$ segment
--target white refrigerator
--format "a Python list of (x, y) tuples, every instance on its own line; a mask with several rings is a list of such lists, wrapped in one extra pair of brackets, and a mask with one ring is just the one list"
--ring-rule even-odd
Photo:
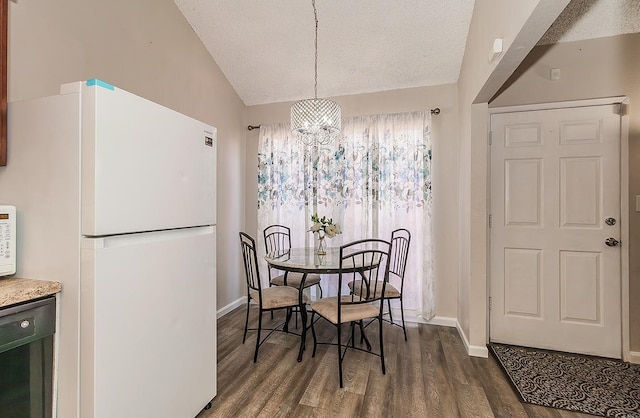
[(60, 95), (12, 103), (8, 107), (8, 165), (0, 168), (0, 204), (11, 204), (17, 207), (17, 276), (60, 281), (63, 289), (58, 299), (54, 396), (54, 416), (92, 418), (175, 418), (196, 416), (216, 396), (216, 129), (210, 126), (97, 79), (61, 85)]

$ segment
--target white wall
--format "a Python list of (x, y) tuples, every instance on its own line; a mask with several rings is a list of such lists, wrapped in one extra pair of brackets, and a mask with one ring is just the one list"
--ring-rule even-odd
[[(433, 161), (432, 170), (434, 238), (435, 247), (434, 268), (436, 296), (436, 316), (455, 318), (457, 310), (457, 281), (458, 261), (457, 256), (458, 238), (457, 223), (454, 214), (457, 207), (457, 126), (458, 122), (457, 107), (457, 90), (454, 84), (363, 94), (333, 98), (341, 105), (343, 117), (416, 111), (438, 107), (442, 110), (440, 116), (433, 116)], [(247, 202), (245, 223), (248, 232), (259, 236), (262, 233), (257, 231), (257, 150), (259, 131), (255, 130), (246, 133), (247, 149), (247, 165), (246, 180)], [(289, 123), (291, 102), (247, 107), (247, 121), (252, 125), (282, 123)]]
[[(488, 335), (487, 294), (487, 122), (487, 102), (507, 79), (565, 7), (569, 0), (476, 0), (458, 84), (458, 97), (460, 122), (459, 151), (460, 182), (459, 187), (459, 221), (460, 241), (459, 256), (458, 315), (459, 327), (470, 354), (487, 355), (486, 344)], [(504, 54), (494, 62), (488, 62), (489, 50), (496, 38), (503, 39)]]
[[(218, 255), (217, 259), (218, 273), (217, 306), (221, 307), (242, 296), (243, 290), (237, 232), (244, 227), (244, 165), (245, 107), (175, 5), (172, 0), (55, 0), (17, 0), (9, 2), (8, 101), (58, 94), (60, 83), (97, 78), (218, 127)], [(75, 417), (77, 387), (60, 387), (58, 417)]]

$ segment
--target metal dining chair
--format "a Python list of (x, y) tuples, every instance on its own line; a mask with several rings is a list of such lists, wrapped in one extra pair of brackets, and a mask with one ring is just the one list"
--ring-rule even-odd
[[(411, 237), (410, 231), (403, 228), (393, 230), (391, 237), (391, 247), (389, 261), (389, 270), (388, 281), (384, 297), (387, 302), (389, 318), (386, 322), (399, 327), (403, 329), (404, 338), (407, 342), (407, 337), (404, 314), (403, 303), (403, 291), (405, 274)], [(392, 316), (391, 303), (394, 299), (399, 300), (402, 324), (395, 323)], [(347, 284), (348, 288), (353, 292), (357, 294), (363, 292), (361, 280), (356, 280)], [(371, 297), (366, 292), (365, 287), (365, 297)]]
[[(311, 304), (312, 313), (311, 326), (314, 343), (313, 356), (315, 356), (317, 344), (336, 345), (338, 352), (339, 374), (340, 387), (343, 388), (343, 380), (342, 363), (347, 350), (353, 349), (378, 356), (381, 360), (382, 374), (386, 374), (383, 343), (383, 317), (385, 288), (388, 283), (390, 242), (377, 239), (368, 239), (351, 242), (340, 247), (340, 269), (338, 275), (338, 296), (323, 298)], [(318, 342), (314, 325), (316, 314), (335, 326), (337, 331), (337, 343), (327, 342)], [(362, 331), (364, 327), (363, 322), (369, 320), (368, 325), (377, 319), (379, 326), (379, 353), (371, 351), (371, 345)], [(368, 285), (359, 287), (359, 292), (352, 291), (347, 294), (342, 294), (343, 284), (356, 278)], [(359, 326), (363, 337), (367, 343), (367, 349), (355, 346), (354, 332), (355, 325)], [(342, 324), (350, 324), (351, 328), (350, 338), (343, 344), (342, 339)]]
[[(242, 254), (246, 274), (247, 294), (247, 308), (244, 333), (243, 338), (243, 344), (245, 343), (248, 329), (257, 331), (256, 346), (254, 356), (254, 363), (257, 362), (259, 348), (266, 339), (275, 331), (283, 331), (288, 332), (288, 323), (291, 317), (293, 308), (296, 308), (303, 312), (303, 323), (306, 318), (306, 308), (299, 309), (307, 304), (308, 298), (302, 292), (292, 287), (286, 286), (278, 286), (263, 288), (261, 283), (257, 258), (255, 240), (244, 232), (239, 232), (240, 238)], [(262, 315), (264, 311), (272, 311), (286, 308), (286, 319), (284, 323), (273, 328), (264, 329), (271, 332), (261, 341), (262, 319)], [(259, 309), (258, 316), (258, 327), (249, 329), (248, 325), (250, 306), (252, 300), (257, 304)], [(301, 356), (304, 345), (304, 341), (301, 341), (299, 359)]]
[[(284, 253), (291, 249), (291, 236), (289, 227), (282, 225), (271, 225), (263, 230), (266, 253), (273, 254)], [(282, 286), (285, 284), (285, 273), (272, 268), (268, 269), (270, 287), (271, 285)], [(322, 297), (322, 289), (320, 283), (321, 279), (319, 274), (308, 274), (305, 281), (304, 286), (306, 288), (317, 285), (320, 297)], [(303, 274), (290, 272), (286, 276), (286, 285), (296, 288), (300, 287), (302, 280)], [(271, 276), (275, 271), (278, 275)]]

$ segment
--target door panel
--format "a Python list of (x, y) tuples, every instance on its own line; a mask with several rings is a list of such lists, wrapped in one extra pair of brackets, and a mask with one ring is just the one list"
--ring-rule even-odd
[(620, 279), (620, 248), (604, 245), (607, 237), (620, 238), (620, 221), (611, 227), (604, 222), (607, 217), (620, 218), (620, 182), (619, 173), (620, 121), (616, 105), (587, 107), (493, 114), (491, 118), (492, 143), (491, 148), (491, 239), (490, 280), (491, 288), (490, 339), (496, 342), (619, 358), (621, 354)]
[(601, 157), (581, 157), (577, 158), (560, 158), (560, 199), (561, 228), (599, 228), (601, 216), (601, 199), (600, 192), (602, 188)]
[(522, 226), (533, 226), (537, 227), (541, 226), (541, 218), (540, 218), (542, 203), (541, 189), (542, 171), (542, 161), (539, 159), (518, 159), (516, 160), (505, 160), (505, 174), (506, 224), (513, 226), (517, 225)]
[(540, 317), (541, 279), (541, 251), (533, 249), (515, 249), (505, 248), (505, 312), (509, 315), (522, 315), (532, 317)]
[(602, 303), (601, 292), (601, 253), (591, 252), (560, 251), (560, 289), (561, 293), (560, 304), (561, 314), (560, 321), (565, 322), (577, 322), (597, 324), (601, 324), (600, 307)]

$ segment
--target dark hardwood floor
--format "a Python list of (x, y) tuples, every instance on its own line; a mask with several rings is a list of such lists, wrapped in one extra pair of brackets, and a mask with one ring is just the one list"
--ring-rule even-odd
[[(245, 309), (244, 305), (218, 320), (218, 392), (210, 410), (203, 411), (198, 417), (479, 417), (588, 417), (588, 415), (530, 405), (521, 403), (495, 360), (469, 357), (455, 328), (418, 324), (408, 324), (408, 341), (404, 341), (402, 329), (385, 323), (383, 328), (387, 371), (386, 376), (381, 374), (380, 358), (353, 350), (347, 352), (343, 365), (345, 387), (340, 390), (338, 379), (337, 347), (319, 345), (315, 358), (311, 357), (313, 342), (310, 331), (302, 363), (296, 362), (300, 338), (292, 334), (274, 333), (261, 347), (257, 364), (252, 363), (256, 334), (250, 331), (246, 344), (242, 344)], [(315, 324), (319, 341), (327, 341), (335, 338), (335, 328), (321, 320)], [(373, 346), (373, 351), (377, 350), (377, 326), (371, 326), (366, 332)], [(257, 308), (251, 307), (250, 326), (257, 324)], [(272, 323), (268, 312), (263, 318), (267, 328)], [(276, 315), (274, 323), (282, 322), (283, 315)]]

